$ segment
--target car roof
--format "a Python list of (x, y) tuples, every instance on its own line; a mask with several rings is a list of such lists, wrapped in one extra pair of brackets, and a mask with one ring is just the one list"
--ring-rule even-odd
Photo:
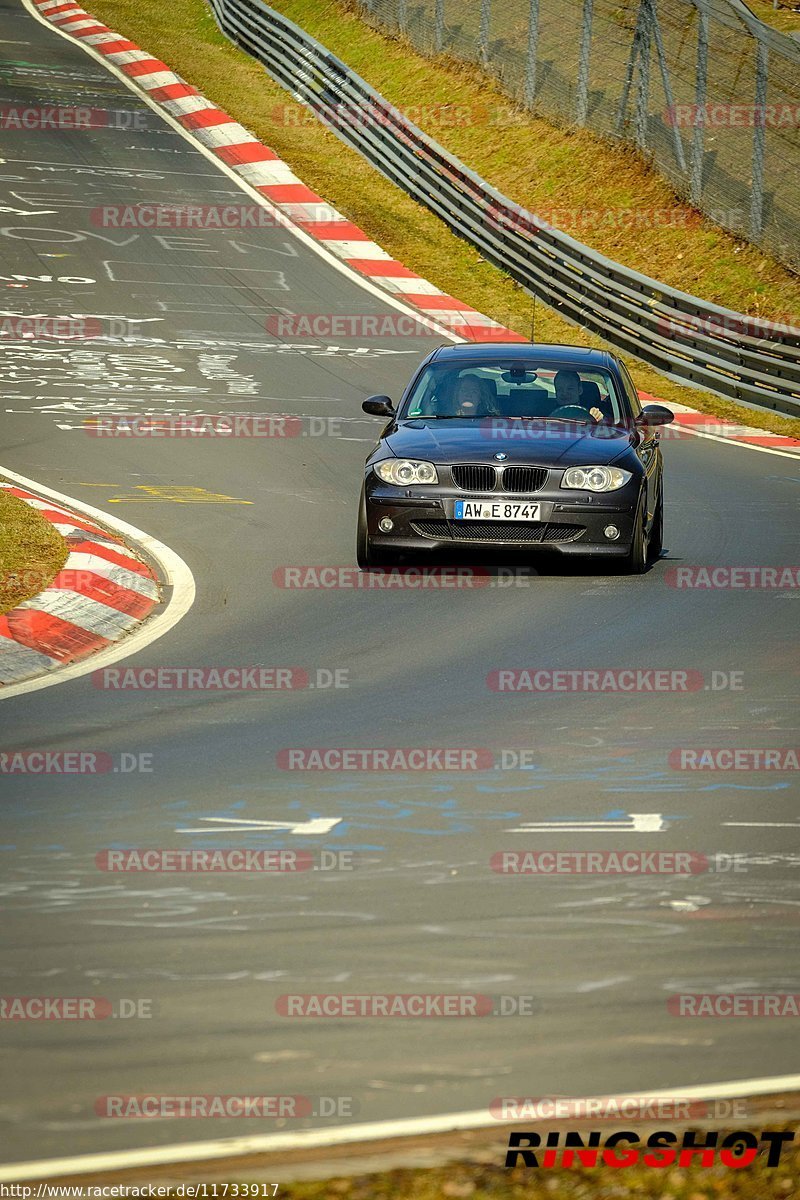
[(450, 359), (460, 362), (488, 363), (494, 361), (505, 363), (511, 361), (524, 361), (529, 363), (562, 362), (578, 365), (616, 366), (616, 359), (606, 350), (563, 344), (482, 342), (441, 345), (429, 355), (427, 361), (441, 362)]

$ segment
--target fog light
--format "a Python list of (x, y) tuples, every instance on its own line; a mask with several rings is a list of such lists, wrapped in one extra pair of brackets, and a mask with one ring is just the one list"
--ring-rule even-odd
[(389, 517), (385, 517), (380, 520), (379, 525), (379, 529), (383, 532), (390, 532), (393, 528), (393, 522)]
[(614, 525), (608, 525), (604, 530), (605, 536), (610, 540), (617, 540), (620, 535), (619, 529)]

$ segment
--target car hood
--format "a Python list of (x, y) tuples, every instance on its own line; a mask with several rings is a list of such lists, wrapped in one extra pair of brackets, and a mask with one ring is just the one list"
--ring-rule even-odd
[(392, 425), (383, 441), (394, 456), (432, 461), (444, 464), (460, 462), (494, 462), (499, 453), (507, 457), (499, 461), (547, 466), (604, 465), (611, 463), (632, 446), (629, 432), (602, 425), (580, 425), (563, 422), (505, 423), (501, 425), (483, 420), (444, 419), (430, 420), (416, 419)]

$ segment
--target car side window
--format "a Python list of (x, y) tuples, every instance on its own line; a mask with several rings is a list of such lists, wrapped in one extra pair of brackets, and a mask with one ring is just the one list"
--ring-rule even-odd
[(620, 367), (625, 389), (631, 408), (634, 417), (638, 416), (642, 410), (637, 391), (629, 372), (624, 363), (620, 362)]
[(435, 388), (438, 376), (431, 372), (426, 372), (423, 378), (414, 390), (406, 412), (407, 417), (415, 417), (430, 413), (433, 408), (433, 401)]

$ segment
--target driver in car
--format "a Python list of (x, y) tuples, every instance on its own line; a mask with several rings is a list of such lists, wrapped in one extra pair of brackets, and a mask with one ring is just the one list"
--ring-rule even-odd
[[(556, 399), (556, 408), (566, 406), (585, 407), (581, 403), (582, 385), (579, 374), (572, 370), (561, 370), (556, 373), (554, 380)], [(598, 407), (594, 406), (587, 410), (598, 422), (604, 418), (602, 412)]]

